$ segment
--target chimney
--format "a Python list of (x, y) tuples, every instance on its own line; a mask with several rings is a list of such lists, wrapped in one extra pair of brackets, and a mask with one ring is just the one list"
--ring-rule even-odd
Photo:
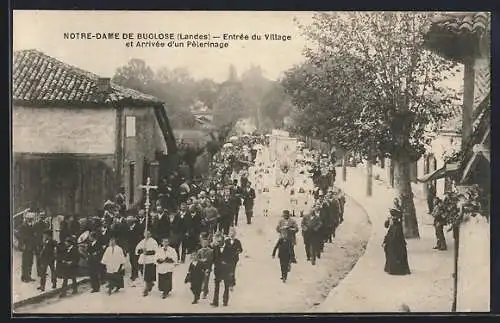
[(96, 85), (97, 89), (97, 93), (107, 93), (111, 92), (111, 83), (110, 85), (111, 79), (109, 78), (98, 78)]

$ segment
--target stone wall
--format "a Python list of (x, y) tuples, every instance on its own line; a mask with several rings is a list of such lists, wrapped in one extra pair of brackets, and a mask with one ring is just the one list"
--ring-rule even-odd
[(460, 229), (459, 255), (458, 262), (457, 312), (490, 312), (490, 225), (483, 216), (469, 217), (462, 225)]
[[(134, 204), (139, 202), (142, 197), (142, 191), (138, 186), (144, 183), (147, 172), (144, 165), (155, 161), (155, 151), (161, 151), (167, 154), (167, 147), (154, 113), (153, 107), (139, 108), (128, 107), (124, 109), (123, 118), (124, 129), (128, 128), (126, 127), (127, 117), (135, 117), (135, 132), (134, 136), (127, 136), (126, 130), (123, 135), (125, 139), (124, 150), (124, 162), (123, 169), (124, 179), (121, 185), (125, 187), (127, 197), (133, 197), (129, 204)], [(134, 163), (133, 170), (133, 181), (131, 180), (131, 164)], [(152, 178), (153, 184), (156, 179)]]
[(112, 154), (115, 150), (115, 110), (108, 108), (96, 108), (92, 109), (76, 107), (23, 107), (15, 106), (13, 110), (12, 126), (13, 130), (13, 151), (17, 153), (69, 153), (92, 154)]

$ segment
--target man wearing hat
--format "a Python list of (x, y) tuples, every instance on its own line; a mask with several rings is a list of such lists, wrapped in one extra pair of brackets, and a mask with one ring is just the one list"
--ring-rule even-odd
[(32, 269), (34, 260), (34, 255), (37, 247), (36, 244), (36, 234), (34, 225), (35, 217), (33, 212), (28, 211), (23, 215), (23, 219), (24, 223), (20, 226), (19, 231), (19, 246), (22, 251), (21, 276), (21, 280), (24, 282), (28, 282), (35, 281), (31, 276)]
[(97, 239), (97, 233), (92, 231), (89, 235), (89, 240), (87, 250), (87, 261), (89, 270), (89, 274), (90, 282), (92, 290), (91, 291), (92, 293), (99, 292), (102, 280), (103, 268), (101, 261), (104, 249), (105, 246), (100, 245)]
[(242, 191), (243, 205), (245, 209), (246, 219), (247, 217), (247, 224), (251, 224), (251, 220), (253, 216), (253, 213), (254, 201), (256, 197), (255, 190), (251, 187), (250, 183), (247, 179), (241, 178), (242, 187)]
[(52, 230), (47, 230), (43, 232), (43, 239), (39, 254), (40, 272), (40, 285), (38, 288), (41, 292), (45, 291), (46, 279), (47, 273), (47, 269), (50, 268), (51, 276), (52, 288), (56, 288), (57, 281), (57, 277), (55, 265), (55, 262), (57, 250), (57, 243), (52, 237)]
[(320, 249), (321, 234), (322, 224), (320, 214), (321, 206), (318, 202), (314, 207), (311, 213), (307, 214), (303, 217), (301, 225), (307, 259), (314, 266), (316, 262), (316, 258), (320, 255)]
[(291, 257), (291, 262), (296, 264), (296, 259), (294, 249), (296, 242), (296, 233), (300, 230), (295, 220), (290, 218), (290, 214), (289, 210), (284, 210), (282, 216), (276, 228), (276, 230), (280, 235), (284, 235), (290, 240), (292, 244)]
[(76, 239), (73, 235), (65, 238), (60, 262), (61, 268), (61, 275), (63, 279), (61, 297), (66, 296), (67, 292), (68, 284), (68, 280), (71, 279), (72, 283), (73, 294), (77, 294), (77, 282), (76, 278), (78, 269), (78, 265), (80, 258), (80, 254), (77, 247), (76, 243)]

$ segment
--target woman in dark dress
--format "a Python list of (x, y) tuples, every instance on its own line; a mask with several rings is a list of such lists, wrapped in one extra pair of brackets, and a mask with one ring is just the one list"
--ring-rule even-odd
[(391, 275), (406, 275), (411, 273), (409, 267), (407, 253), (406, 243), (403, 232), (402, 221), (402, 212), (396, 209), (391, 209), (388, 230), (384, 239), (383, 244), (386, 259), (384, 271)]

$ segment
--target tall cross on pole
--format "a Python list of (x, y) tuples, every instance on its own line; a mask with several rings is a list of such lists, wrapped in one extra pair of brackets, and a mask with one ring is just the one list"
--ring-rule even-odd
[[(158, 189), (158, 186), (155, 186), (151, 185), (151, 181), (150, 177), (148, 177), (145, 185), (140, 185), (139, 187), (146, 190), (145, 212), (146, 214), (145, 224), (144, 239), (144, 249), (146, 249), (147, 235), (148, 230), (149, 214), (151, 204), (150, 203), (150, 190), (154, 190)], [(146, 265), (144, 261), (144, 268), (143, 273), (145, 273), (145, 269)], [(144, 250), (145, 254), (146, 250)]]

